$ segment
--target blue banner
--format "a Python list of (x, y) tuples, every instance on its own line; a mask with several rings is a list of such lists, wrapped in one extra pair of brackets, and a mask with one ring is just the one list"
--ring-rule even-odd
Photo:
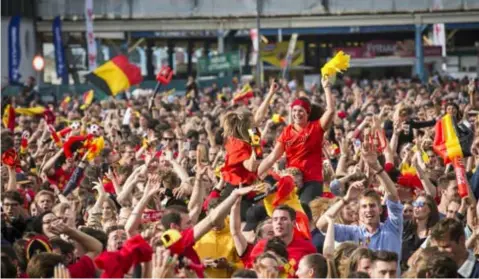
[(12, 84), (19, 83), (21, 75), (20, 74), (21, 49), (20, 46), (20, 24), (21, 16), (13, 16), (10, 20), (8, 32), (8, 55), (9, 77), (9, 82)]
[(68, 69), (66, 64), (65, 53), (63, 45), (62, 36), (61, 20), (59, 16), (54, 18), (52, 26), (53, 40), (54, 50), (55, 54), (55, 58), (57, 77), (62, 78), (62, 84), (68, 84)]

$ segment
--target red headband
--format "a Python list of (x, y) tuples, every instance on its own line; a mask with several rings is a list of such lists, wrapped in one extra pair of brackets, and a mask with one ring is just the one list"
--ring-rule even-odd
[(305, 109), (308, 114), (311, 112), (311, 108), (309, 103), (308, 102), (301, 99), (297, 99), (291, 104), (291, 108), (293, 108), (295, 106), (300, 106)]

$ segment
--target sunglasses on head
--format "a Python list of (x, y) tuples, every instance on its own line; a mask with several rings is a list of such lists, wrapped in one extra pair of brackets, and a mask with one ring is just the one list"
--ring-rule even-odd
[(415, 201), (411, 204), (415, 207), (423, 207), (425, 206), (425, 202), (423, 201)]

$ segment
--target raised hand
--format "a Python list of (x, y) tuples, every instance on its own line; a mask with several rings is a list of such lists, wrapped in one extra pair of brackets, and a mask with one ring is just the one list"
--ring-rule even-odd
[(106, 194), (103, 184), (103, 183), (99, 178), (99, 181), (98, 182), (94, 182), (94, 186), (93, 189), (97, 191), (100, 197), (102, 197), (106, 196)]
[(59, 264), (54, 267), (54, 274), (53, 278), (71, 278), (69, 270), (62, 264)]
[(364, 189), (364, 185), (361, 183), (353, 183), (349, 188), (345, 196), (344, 195), (344, 200), (347, 202), (349, 202), (358, 198), (360, 194)]
[(326, 88), (330, 88), (331, 86), (331, 82), (329, 77), (327, 76), (323, 76), (321, 82), (323, 89)]
[(145, 187), (144, 192), (145, 195), (150, 196), (157, 194), (161, 191), (162, 183), (162, 178), (157, 174), (151, 175)]
[(178, 262), (178, 255), (171, 256), (171, 252), (167, 249), (163, 247), (157, 247), (153, 257), (152, 278), (175, 278), (175, 269)]
[(468, 86), (468, 90), (469, 94), (474, 94), (476, 87), (474, 79), (471, 79), (469, 82)]
[(58, 235), (64, 234), (68, 234), (69, 231), (71, 231), (71, 228), (67, 226), (67, 224), (62, 221), (64, 220), (58, 219), (52, 223), (50, 230), (55, 234)]
[(377, 152), (372, 144), (365, 142), (367, 143), (364, 143), (362, 148), (361, 151), (361, 155), (364, 161), (368, 167), (375, 171), (379, 171), (381, 167), (378, 161), (378, 156)]

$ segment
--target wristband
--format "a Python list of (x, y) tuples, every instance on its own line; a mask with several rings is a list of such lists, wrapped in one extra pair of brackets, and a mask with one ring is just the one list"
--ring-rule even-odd
[(380, 174), (384, 171), (384, 168), (380, 168), (382, 169), (378, 171), (374, 174), (376, 176)]

